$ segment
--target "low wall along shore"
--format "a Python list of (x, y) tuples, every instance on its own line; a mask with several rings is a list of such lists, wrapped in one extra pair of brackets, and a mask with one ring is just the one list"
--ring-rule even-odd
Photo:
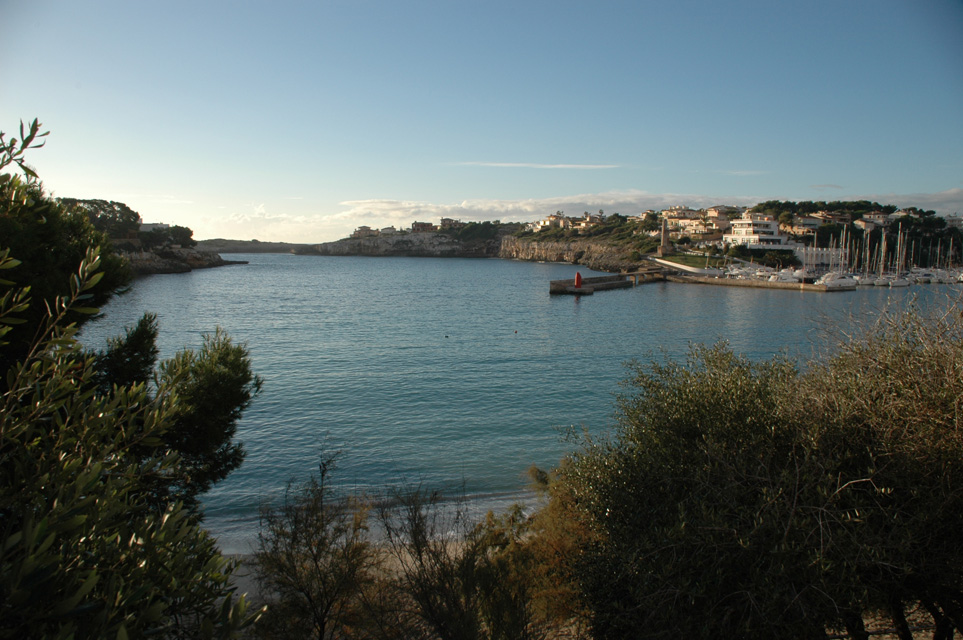
[(679, 283), (702, 284), (723, 286), (780, 289), (819, 292), (836, 291), (841, 291), (844, 289), (831, 289), (824, 285), (788, 282), (774, 282), (763, 280), (742, 279), (734, 278), (720, 278), (684, 275), (667, 275), (666, 280)]

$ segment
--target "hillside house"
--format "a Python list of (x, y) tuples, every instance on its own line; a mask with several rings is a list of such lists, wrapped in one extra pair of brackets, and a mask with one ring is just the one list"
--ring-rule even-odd
[(811, 217), (821, 220), (821, 224), (841, 224), (845, 225), (852, 222), (852, 215), (844, 212), (837, 212), (821, 211), (813, 213)]
[(456, 230), (464, 227), (468, 224), (457, 220), (449, 218), (441, 218), (439, 226), (441, 230)]
[(814, 234), (819, 227), (823, 223), (822, 220), (813, 216), (802, 215), (798, 215), (793, 217), (793, 223), (786, 229), (791, 233), (795, 235), (803, 235)]
[(378, 235), (378, 231), (367, 226), (360, 226), (349, 236), (352, 238), (359, 238), (372, 237)]
[(576, 219), (572, 222), (572, 226), (580, 233), (583, 233), (592, 227), (603, 222), (603, 216), (596, 214), (592, 214), (585, 212), (582, 219)]
[(549, 229), (556, 228), (570, 228), (572, 224), (572, 220), (561, 214), (561, 212), (549, 215), (549, 216), (530, 225), (531, 230), (538, 232)]
[(780, 233), (778, 223), (775, 217), (757, 214), (745, 213), (741, 219), (732, 220), (732, 226), (729, 233), (724, 235), (722, 242), (733, 245), (742, 245), (752, 249), (793, 249), (797, 244), (789, 241), (788, 237)]

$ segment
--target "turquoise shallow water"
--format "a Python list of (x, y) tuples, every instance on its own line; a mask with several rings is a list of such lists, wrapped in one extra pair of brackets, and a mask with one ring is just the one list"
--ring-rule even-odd
[(287, 479), (304, 480), (317, 468), (321, 447), (340, 453), (335, 480), (350, 489), (376, 492), (405, 483), (465, 492), (479, 509), (502, 506), (524, 494), (526, 469), (533, 464), (549, 468), (570, 449), (559, 432), (570, 425), (596, 432), (609, 428), (626, 361), (656, 354), (683, 355), (690, 343), (727, 339), (737, 352), (762, 359), (782, 350), (806, 356), (819, 339), (821, 327), (848, 316), (869, 317), (889, 300), (902, 301), (913, 295), (931, 299), (959, 288), (927, 286), (893, 290), (877, 288), (830, 294), (658, 283), (582, 297), (548, 296), (549, 281), (592, 272), (570, 265), (463, 259), (320, 257), (251, 254), (235, 257), (251, 264), (138, 279), (129, 293), (108, 304), (105, 318), (84, 328), (83, 342), (97, 349), (148, 310), (159, 314), (161, 358), (181, 348), (200, 346), (202, 335), (219, 325), (247, 346), (265, 388), (245, 415), (237, 433), (248, 451), (244, 465), (204, 497), (206, 524), (228, 552), (248, 552), (256, 534), (258, 506), (282, 492)]

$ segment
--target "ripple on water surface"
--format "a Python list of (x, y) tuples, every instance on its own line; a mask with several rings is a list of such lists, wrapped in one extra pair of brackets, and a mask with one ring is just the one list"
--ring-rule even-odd
[[(548, 280), (571, 278), (580, 267), (495, 260), (300, 257), (285, 255), (246, 255), (247, 265), (144, 278), (105, 308), (107, 318), (84, 328), (84, 343), (97, 348), (147, 311), (159, 313), (161, 358), (200, 344), (202, 334), (220, 326), (249, 347), (255, 371), (264, 379), (264, 390), (246, 413), (237, 431), (249, 454), (241, 468), (205, 496), (206, 522), (228, 551), (247, 551), (255, 530), (258, 505), (278, 495), (289, 479), (303, 480), (316, 470), (322, 445), (341, 452), (336, 480), (347, 487), (376, 492), (400, 482), (464, 489), (484, 506), (503, 505), (523, 493), (528, 465), (553, 466), (571, 445), (561, 440), (558, 429), (572, 425), (599, 433), (613, 423), (614, 397), (628, 361), (660, 352), (680, 357), (691, 342), (729, 341), (736, 351), (758, 359), (780, 352), (809, 354), (824, 320), (878, 309), (891, 297), (904, 299), (911, 291), (868, 290), (830, 295), (809, 293), (658, 283), (581, 298), (548, 295)], [(931, 297), (937, 289), (918, 287), (912, 291)]]

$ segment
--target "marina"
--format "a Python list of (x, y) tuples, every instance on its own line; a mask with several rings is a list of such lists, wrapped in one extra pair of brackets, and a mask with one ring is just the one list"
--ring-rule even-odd
[(791, 268), (781, 270), (755, 265), (749, 265), (731, 268), (723, 272), (718, 269), (692, 269), (660, 259), (658, 265), (632, 272), (582, 278), (578, 272), (575, 278), (550, 281), (550, 295), (590, 295), (597, 291), (629, 288), (650, 282), (667, 281), (676, 283), (751, 288), (793, 290), (808, 292), (836, 292), (853, 291), (858, 288), (870, 286), (896, 288), (918, 284), (953, 284), (963, 282), (963, 274), (949, 270), (925, 270), (914, 267), (904, 274), (853, 274), (840, 271), (826, 271), (815, 277), (804, 269), (795, 270)]

